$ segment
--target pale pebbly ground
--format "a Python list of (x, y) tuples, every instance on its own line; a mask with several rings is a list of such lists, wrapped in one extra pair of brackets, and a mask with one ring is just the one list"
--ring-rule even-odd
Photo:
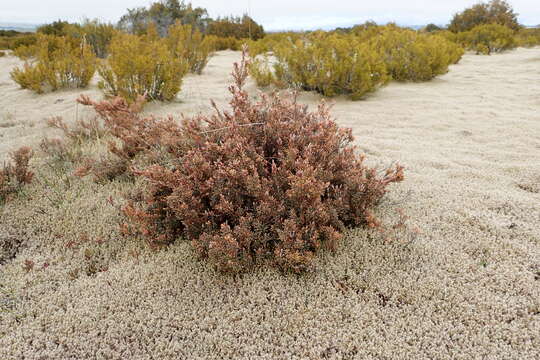
[[(290, 276), (263, 269), (237, 277), (220, 276), (205, 263), (195, 259), (188, 243), (181, 242), (154, 254), (139, 242), (118, 237), (115, 210), (107, 205), (108, 196), (122, 192), (122, 185), (112, 184), (101, 187), (86, 181), (66, 188), (62, 204), (53, 208), (44, 197), (43, 185), (32, 185), (27, 200), (7, 205), (0, 215), (0, 236), (19, 236), (24, 244), (15, 258), (0, 268), (0, 359), (198, 359), (202, 358), (285, 359), (540, 359), (540, 47), (490, 56), (467, 55), (447, 74), (427, 83), (392, 83), (362, 101), (353, 102), (343, 98), (333, 99), (333, 114), (340, 125), (352, 128), (358, 145), (372, 163), (388, 164), (397, 160), (406, 167), (406, 181), (392, 187), (379, 216), (390, 222), (397, 207), (401, 207), (423, 234), (409, 242), (409, 237), (389, 244), (364, 230), (352, 230), (335, 255), (322, 255), (311, 274)], [(85, 91), (63, 91), (39, 96), (18, 88), (9, 78), (9, 71), (19, 61), (10, 56), (0, 59), (0, 157), (22, 145), (37, 145), (42, 137), (58, 134), (45, 126), (43, 118), (60, 115), (69, 122), (92, 113), (73, 102), (82, 93), (98, 99), (101, 95), (95, 84)], [(225, 106), (232, 62), (239, 60), (238, 52), (219, 52), (200, 76), (188, 76), (177, 101), (169, 104), (150, 104), (144, 111), (159, 115), (210, 112), (209, 98)], [(85, 276), (85, 255), (89, 248), (108, 269), (95, 275)], [(90, 244), (67, 250), (66, 242), (79, 239), (82, 233), (109, 241), (102, 248)], [(313, 107), (322, 97), (312, 93), (302, 93), (299, 100)], [(37, 268), (27, 273), (23, 268), (26, 260), (32, 260)], [(72, 277), (74, 269), (84, 273)]]

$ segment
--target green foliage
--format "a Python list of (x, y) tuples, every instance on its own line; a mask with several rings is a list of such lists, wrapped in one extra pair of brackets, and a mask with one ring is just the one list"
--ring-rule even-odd
[(518, 46), (525, 47), (532, 47), (540, 45), (540, 28), (523, 28), (517, 33), (516, 37), (516, 41)]
[(382, 54), (390, 74), (394, 80), (403, 81), (428, 81), (439, 75), (445, 74), (448, 71), (449, 65), (459, 62), (464, 52), (462, 48), (440, 36), (420, 33), (407, 29), (402, 29), (395, 26), (380, 27), (378, 36), (371, 36), (369, 42), (373, 48)]
[(443, 30), (442, 28), (435, 24), (431, 23), (429, 24), (423, 28), (423, 31), (426, 32), (430, 33), (437, 32)]
[[(369, 93), (386, 84), (389, 79), (382, 56), (367, 44), (360, 41), (355, 36), (334, 34), (330, 35), (321, 32), (317, 32), (296, 41), (285, 41), (274, 47), (274, 53), (275, 61), (273, 65), (274, 83), (279, 86), (290, 86), (309, 91), (314, 90), (326, 96), (334, 96), (342, 94), (348, 95), (355, 100), (360, 99)], [(255, 71), (251, 71), (257, 81), (265, 82), (269, 74), (261, 69), (262, 76)]]
[(14, 54), (24, 57), (25, 63), (22, 68), (16, 67), (11, 73), (11, 77), (23, 88), (41, 93), (48, 89), (54, 91), (63, 88), (72, 87), (83, 88), (87, 86), (95, 73), (96, 65), (96, 58), (89, 45), (84, 41), (68, 37), (59, 37), (52, 35), (37, 34), (37, 44), (17, 49)]
[(459, 62), (464, 52), (463, 48), (441, 36), (418, 32), (393, 25), (379, 26), (370, 23), (354, 27), (347, 32), (339, 31), (328, 33), (320, 31), (306, 34), (296, 33), (285, 33), (269, 35), (262, 40), (249, 42), (250, 55), (254, 59), (250, 67), (250, 72), (260, 86), (275, 84), (279, 86), (290, 86), (308, 90), (315, 90), (326, 96), (332, 96), (340, 94), (349, 94), (353, 99), (357, 99), (385, 84), (391, 78), (401, 81), (426, 81), (447, 72), (450, 65)]
[(207, 31), (208, 35), (214, 35), (220, 37), (233, 37), (237, 39), (246, 39), (257, 40), (263, 38), (265, 34), (263, 27), (255, 22), (253, 19), (246, 15), (239, 17), (229, 17), (219, 18), (216, 20), (210, 22)]
[(487, 24), (497, 24), (505, 26), (514, 30), (519, 30), (520, 26), (517, 19), (517, 15), (507, 1), (499, 0), (492, 0), (488, 3), (479, 3), (454, 16), (448, 28), (453, 33), (470, 31), (477, 26)]
[(77, 38), (84, 39), (92, 48), (97, 57), (104, 59), (108, 56), (108, 47), (114, 36), (118, 32), (112, 24), (104, 23), (96, 19), (94, 20), (85, 19), (81, 24), (70, 25), (65, 29), (68, 35)]
[(68, 35), (68, 29), (73, 25), (69, 23), (70, 22), (59, 20), (57, 20), (52, 23), (43, 25), (37, 28), (37, 33), (47, 35), (60, 36), (64, 36)]
[(514, 48), (517, 46), (516, 40), (514, 36), (514, 31), (504, 26), (496, 24), (488, 24), (484, 25), (479, 25), (470, 31), (463, 34), (467, 48), (474, 51), (478, 54), (484, 54), (488, 55), (492, 53), (500, 52)]
[(215, 47), (214, 38), (205, 37), (198, 29), (193, 29), (191, 25), (183, 25), (179, 22), (169, 28), (168, 35), (166, 41), (174, 57), (186, 59), (189, 65), (189, 69), (192, 73), (201, 74), (205, 66), (206, 66)]
[(251, 57), (272, 52), (277, 45), (284, 42), (294, 42), (299, 39), (305, 36), (305, 34), (298, 32), (281, 32), (279, 33), (274, 33), (268, 34), (263, 38), (255, 41), (251, 40), (248, 40), (247, 43), (249, 49), (249, 53)]
[(1, 30), (0, 28), (0, 37), (13, 37), (18, 36), (22, 34), (26, 34), (28, 33), (23, 33), (18, 31), (12, 30)]
[(104, 91), (107, 96), (122, 96), (131, 102), (144, 95), (150, 100), (169, 101), (175, 98), (181, 88), (182, 80), (190, 67), (187, 61), (172, 54), (165, 40), (151, 34), (142, 36), (120, 33), (113, 38), (110, 47), (110, 55), (107, 62), (103, 62), (97, 69), (102, 78), (98, 86)]
[(12, 36), (0, 36), (0, 49), (4, 49), (15, 50), (22, 46), (27, 46), (34, 45), (37, 40), (36, 35), (32, 33), (22, 33)]
[(212, 44), (213, 50), (218, 51), (226, 50), (230, 50), (237, 51), (241, 49), (243, 41), (235, 38), (236, 37), (220, 37), (213, 35), (206, 35), (206, 37), (211, 44)]
[(143, 117), (120, 98), (110, 102), (95, 103), (83, 98), (82, 103), (93, 106), (117, 141), (114, 153), (134, 163), (141, 158), (155, 159), (153, 164), (142, 167), (130, 166), (134, 175), (148, 183), (144, 190), (132, 197), (122, 210), (129, 222), (121, 227), (125, 234), (142, 235), (152, 247), (159, 247), (183, 239), (190, 241), (197, 254), (225, 272), (242, 272), (262, 263), (268, 263), (288, 271), (300, 272), (309, 269), (314, 257), (323, 250), (335, 250), (346, 227), (364, 226), (382, 228), (372, 211), (387, 191), (388, 185), (403, 180), (403, 169), (400, 165), (380, 170), (367, 166), (362, 155), (357, 155), (350, 129), (341, 129), (331, 117), (327, 106), (321, 105), (311, 113), (294, 98), (275, 95), (253, 102), (243, 88), (247, 74), (246, 65), (243, 61), (233, 72), (234, 83), (230, 88), (233, 97), (230, 102), (232, 112), (216, 109), (215, 115), (186, 118), (181, 125), (169, 118)]

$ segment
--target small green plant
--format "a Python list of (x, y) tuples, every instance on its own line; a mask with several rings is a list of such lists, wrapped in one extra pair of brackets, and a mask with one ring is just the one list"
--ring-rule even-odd
[(107, 61), (98, 66), (98, 71), (102, 79), (99, 83), (99, 87), (104, 91), (105, 95), (111, 97), (120, 96), (133, 103), (140, 96), (146, 96), (148, 100), (170, 101), (180, 92), (183, 78), (189, 70), (189, 63), (184, 59), (173, 55), (168, 47), (165, 39), (160, 39), (155, 33), (141, 36), (119, 33), (112, 41), (109, 49), (110, 55)]

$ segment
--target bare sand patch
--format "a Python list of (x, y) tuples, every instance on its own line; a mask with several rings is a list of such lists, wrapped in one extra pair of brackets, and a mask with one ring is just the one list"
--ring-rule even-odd
[[(287, 276), (265, 268), (236, 277), (221, 276), (194, 257), (189, 244), (179, 242), (165, 251), (153, 252), (138, 240), (118, 236), (119, 213), (107, 201), (127, 190), (127, 184), (116, 181), (103, 186), (87, 180), (71, 181), (55, 167), (40, 166), (37, 179), (18, 199), (0, 210), (0, 238), (17, 237), (17, 248), (5, 246), (7, 263), (0, 265), (0, 358), (57, 359), (107, 358), (118, 359), (236, 358), (299, 359), (540, 359), (540, 169), (540, 86), (539, 47), (490, 56), (467, 56), (446, 75), (427, 83), (393, 83), (361, 102), (338, 98), (332, 111), (341, 125), (353, 128), (360, 149), (368, 153), (371, 162), (385, 164), (398, 159), (406, 168), (406, 180), (393, 188), (378, 214), (387, 222), (395, 218), (394, 208), (400, 206), (422, 232), (419, 236), (390, 243), (363, 229), (351, 230), (336, 254), (321, 256), (313, 272), (302, 276)], [(0, 125), (4, 114), (13, 114), (16, 124), (35, 122), (35, 126), (0, 126), (0, 155), (22, 144), (36, 144), (44, 134), (55, 134), (40, 121), (47, 116), (62, 115), (68, 122), (86, 114), (73, 103), (80, 93), (101, 97), (94, 83), (88, 91), (66, 91), (38, 96), (18, 88), (8, 77), (9, 68), (19, 62), (12, 57), (0, 58)], [(152, 104), (144, 111), (161, 115), (209, 111), (209, 97), (224, 105), (228, 101), (227, 86), (232, 62), (239, 58), (239, 52), (219, 52), (201, 76), (189, 76), (177, 101), (169, 104)], [(312, 93), (302, 93), (299, 99), (313, 107), (321, 97)]]

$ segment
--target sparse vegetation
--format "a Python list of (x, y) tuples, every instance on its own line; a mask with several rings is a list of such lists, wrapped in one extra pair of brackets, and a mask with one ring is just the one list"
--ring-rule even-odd
[[(540, 193), (540, 161), (538, 108), (540, 48), (522, 49), (488, 58), (468, 55), (449, 74), (427, 84), (395, 83), (363, 102), (347, 101), (390, 81), (426, 81), (446, 71), (466, 49), (490, 53), (515, 46), (537, 46), (537, 29), (513, 29), (501, 24), (479, 24), (466, 31), (454, 32), (434, 27), (417, 31), (373, 22), (334, 31), (266, 34), (261, 40), (207, 35), (209, 23), (184, 17), (172, 19), (176, 2), (164, 0), (143, 10), (139, 30), (122, 40), (126, 30), (70, 24), (50, 26), (51, 35), (33, 34), (27, 38), (47, 36), (79, 44), (85, 42), (99, 58), (96, 63), (112, 71), (108, 58), (121, 65), (129, 100), (108, 92), (105, 101), (95, 87), (37, 96), (7, 80), (14, 63), (36, 65), (40, 46), (21, 46), (0, 59), (0, 213), (0, 359), (235, 359), (452, 359), (457, 358), (540, 359), (540, 237), (538, 197)], [(185, 89), (171, 104), (153, 103), (143, 113), (144, 96), (167, 80), (176, 83), (175, 70), (161, 72), (171, 59), (184, 60), (187, 74)], [(234, 70), (234, 83), (228, 88), (230, 66), (240, 55), (227, 50), (212, 58), (210, 72), (203, 69), (213, 49), (239, 49), (248, 42), (253, 63), (249, 68), (259, 84), (272, 86), (260, 93), (246, 77), (246, 62)], [(123, 47), (121, 61), (114, 60), (109, 40)], [(341, 96), (320, 105), (316, 92)], [(290, 2), (301, 17), (319, 15)], [(274, 86), (309, 90), (313, 93), (277, 91)], [(2, 41), (28, 36), (9, 32)], [(407, 166), (407, 181), (401, 182), (404, 170), (391, 159)], [(48, 53), (58, 51), (56, 40), (50, 42)], [(213, 110), (206, 105), (208, 98), (217, 100)], [(500, 39), (514, 39), (515, 45), (507, 46)], [(35, 147), (12, 152), (23, 144)], [(43, 117), (53, 129), (43, 129)], [(140, 40), (142, 49), (128, 44)], [(113, 72), (115, 86), (122, 82)], [(227, 105), (227, 88), (233, 93)], [(381, 78), (370, 77), (380, 69)]]
[[(257, 42), (250, 42), (250, 53), (254, 58), (250, 71), (260, 87), (272, 84), (295, 87), (305, 90), (314, 90), (326, 96), (349, 94), (352, 99), (360, 99), (386, 83), (390, 78), (401, 81), (426, 81), (447, 72), (449, 65), (459, 62), (464, 52), (460, 46), (439, 36), (421, 33), (412, 30), (400, 28), (394, 25), (382, 26), (371, 25), (355, 27), (346, 34), (338, 32), (331, 33), (319, 32), (308, 34), (284, 34), (267, 38)], [(267, 51), (272, 51), (272, 58), (264, 55)]]
[(153, 246), (168, 244), (183, 236), (190, 240), (200, 256), (209, 259), (222, 271), (242, 271), (267, 258), (281, 268), (296, 271), (304, 271), (320, 249), (335, 249), (343, 229), (349, 226), (379, 227), (379, 223), (371, 211), (385, 193), (388, 185), (403, 179), (403, 169), (399, 166), (388, 168), (380, 177), (377, 170), (366, 166), (363, 157), (356, 154), (350, 129), (340, 129), (331, 118), (327, 107), (321, 104), (316, 112), (309, 112), (293, 98), (272, 95), (252, 104), (243, 88), (247, 75), (247, 63), (243, 61), (235, 70), (230, 113), (216, 109), (216, 114), (210, 117), (201, 116), (184, 120), (181, 126), (168, 119), (142, 118), (123, 101), (95, 103), (86, 98), (81, 99), (82, 103), (93, 106), (120, 143), (112, 147), (114, 155), (131, 161), (141, 156), (155, 160), (153, 165), (134, 171), (134, 175), (147, 179), (148, 188), (138, 201), (132, 201), (122, 210), (131, 221), (124, 230), (144, 235)]

